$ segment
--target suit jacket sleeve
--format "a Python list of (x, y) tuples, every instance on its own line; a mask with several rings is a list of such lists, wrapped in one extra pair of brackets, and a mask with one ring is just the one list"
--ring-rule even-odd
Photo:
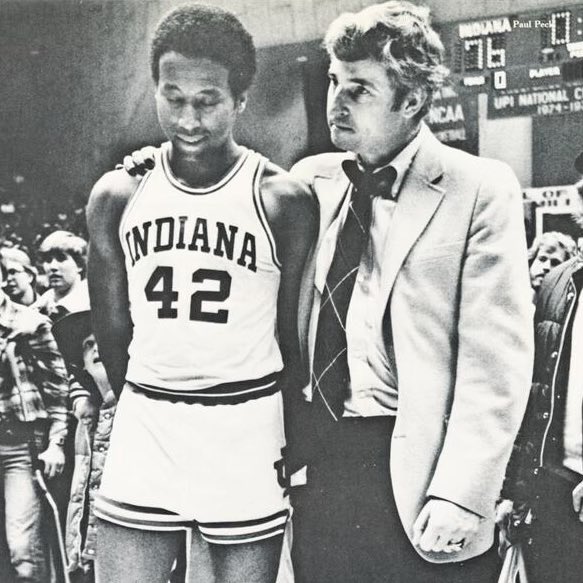
[(504, 163), (487, 161), (475, 200), (460, 283), (457, 362), (451, 409), (444, 441), (427, 495), (449, 500), (482, 516), (492, 516), (496, 499), (500, 492), (505, 470), (527, 401), (532, 370), (533, 339), (532, 308), (520, 188), (514, 175)]

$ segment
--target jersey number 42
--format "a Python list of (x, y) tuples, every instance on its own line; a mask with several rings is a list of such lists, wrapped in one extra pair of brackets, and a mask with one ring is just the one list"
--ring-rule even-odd
[[(219, 309), (215, 311), (203, 311), (203, 302), (223, 302), (229, 297), (231, 290), (231, 275), (225, 271), (200, 268), (192, 273), (192, 283), (204, 283), (208, 281), (218, 282), (218, 289), (210, 290), (199, 290), (191, 295), (189, 320), (223, 324), (228, 322), (228, 309)], [(158, 317), (162, 319), (174, 319), (178, 317), (178, 310), (172, 305), (178, 301), (179, 292), (173, 289), (173, 266), (158, 266), (151, 275), (145, 287), (146, 299), (151, 302), (160, 302), (161, 306), (157, 311)]]

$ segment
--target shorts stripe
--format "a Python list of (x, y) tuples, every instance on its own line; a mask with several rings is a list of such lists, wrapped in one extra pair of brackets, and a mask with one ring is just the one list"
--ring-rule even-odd
[(245, 381), (224, 383), (201, 390), (194, 390), (190, 391), (169, 389), (146, 384), (128, 381), (127, 385), (134, 391), (156, 399), (161, 399), (172, 402), (196, 403), (206, 405), (237, 404), (262, 397), (273, 395), (279, 391), (278, 381), (281, 375), (279, 371), (260, 378)]
[(196, 523), (192, 520), (187, 520), (175, 513), (158, 508), (141, 506), (118, 502), (101, 495), (97, 495), (95, 502), (95, 515), (104, 520), (132, 528), (147, 530), (175, 530), (180, 528), (191, 527)]
[(284, 533), (290, 513), (287, 509), (262, 518), (243, 521), (199, 523), (195, 520), (188, 520), (173, 512), (163, 509), (118, 502), (99, 494), (95, 502), (95, 515), (102, 520), (130, 528), (153, 531), (173, 531), (198, 527), (203, 538), (208, 542), (214, 544), (242, 544), (261, 540), (276, 536)]
[(283, 518), (285, 523), (289, 515), (289, 510), (283, 510), (266, 517), (244, 521), (228, 522), (208, 522), (200, 523), (201, 526), (208, 529), (217, 528), (225, 528), (254, 526), (263, 525), (272, 521), (279, 521)]
[(284, 534), (285, 530), (285, 524), (280, 526), (279, 526), (259, 532), (242, 535), (209, 535), (201, 529), (201, 536), (208, 542), (212, 544), (221, 544), (225, 545), (230, 544), (242, 544), (262, 540)]
[(220, 544), (239, 544), (269, 538), (283, 533), (289, 516), (289, 510), (284, 510), (263, 518), (244, 521), (232, 522), (223, 522), (199, 523), (200, 532), (204, 539), (211, 543)]

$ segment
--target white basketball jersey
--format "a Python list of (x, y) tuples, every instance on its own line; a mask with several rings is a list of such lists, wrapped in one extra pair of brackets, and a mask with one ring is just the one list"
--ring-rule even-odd
[(246, 149), (233, 168), (214, 186), (202, 189), (188, 188), (172, 175), (168, 158), (170, 146), (167, 142), (159, 151), (154, 169), (145, 176), (126, 208), (120, 224), (120, 237), (125, 256), (131, 315), (134, 327), (129, 352), (128, 381), (143, 389), (155, 392), (163, 397), (205, 393), (205, 389), (219, 386), (216, 396), (231, 394), (232, 385), (246, 385), (252, 390), (261, 385), (261, 379), (282, 370), (282, 361), (276, 337), (276, 319), (280, 272), (274, 240), (267, 221), (259, 193), (259, 185), (266, 159), (256, 152)]

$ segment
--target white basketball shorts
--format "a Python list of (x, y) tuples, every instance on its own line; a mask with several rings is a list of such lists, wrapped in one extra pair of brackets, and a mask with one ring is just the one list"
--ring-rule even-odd
[(197, 528), (208, 543), (225, 544), (247, 543), (283, 534), (290, 512), (289, 498), (286, 493), (282, 453), (285, 443), (281, 392), (233, 405), (208, 405), (151, 399), (126, 385), (119, 400), (99, 494), (96, 501), (95, 514), (101, 519), (132, 528), (160, 531)]

